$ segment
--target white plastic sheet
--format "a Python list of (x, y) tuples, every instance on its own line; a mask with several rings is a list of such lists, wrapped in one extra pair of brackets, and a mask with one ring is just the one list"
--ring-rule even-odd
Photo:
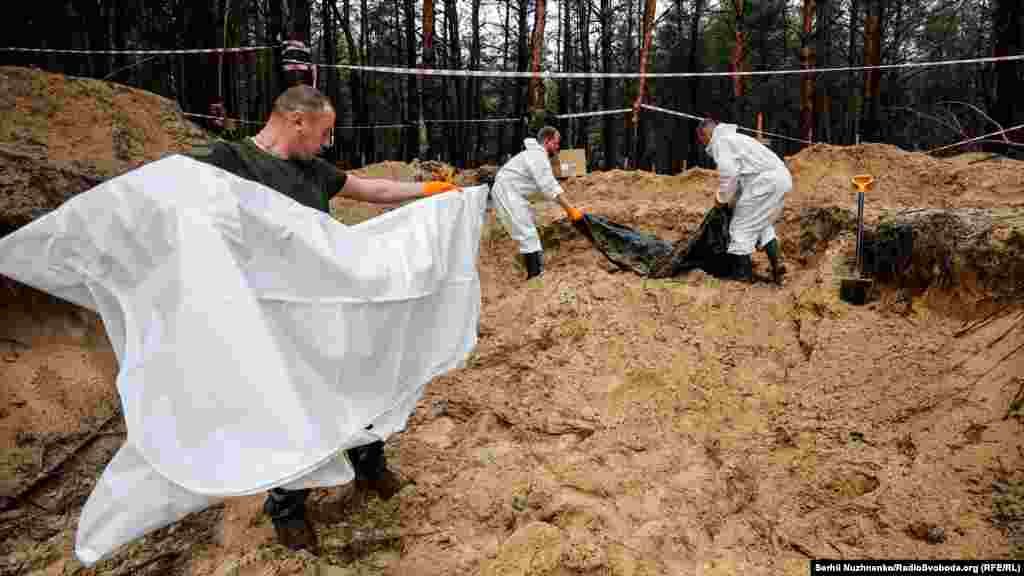
[(178, 154), (149, 164), (82, 193), (50, 213), (0, 240), (0, 274), (99, 312), (119, 361), (118, 387), (128, 431), (127, 441), (110, 463), (81, 512), (75, 554), (90, 565), (131, 540), (229, 496), (251, 494), (279, 486), (291, 488), (336, 485), (350, 481), (354, 473), (342, 450), (388, 437), (403, 428), (428, 380), (460, 365), (476, 343), (480, 298), (477, 255), (488, 191), (486, 185), (422, 199), (355, 226), (347, 226), (263, 186)]

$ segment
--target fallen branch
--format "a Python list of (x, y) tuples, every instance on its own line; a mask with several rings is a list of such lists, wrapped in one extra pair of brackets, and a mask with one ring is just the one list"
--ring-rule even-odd
[(14, 494), (13, 498), (17, 501), (22, 501), (44, 482), (54, 477), (70, 459), (86, 448), (95, 440), (108, 433), (104, 431), (110, 423), (121, 417), (119, 409), (109, 416), (92, 432), (68, 451), (64, 455), (60, 460), (52, 464), (29, 483)]
[(155, 563), (162, 561), (168, 558), (177, 559), (184, 552), (177, 550), (160, 553), (148, 559), (128, 567), (128, 568), (116, 571), (112, 573), (112, 576), (119, 576), (136, 575), (144, 568)]

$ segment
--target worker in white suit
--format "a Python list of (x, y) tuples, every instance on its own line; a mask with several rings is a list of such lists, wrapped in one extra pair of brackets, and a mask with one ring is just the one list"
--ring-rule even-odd
[(543, 198), (560, 204), (574, 223), (583, 219), (583, 214), (564, 199), (563, 189), (554, 176), (549, 158), (556, 157), (560, 149), (560, 134), (554, 127), (546, 126), (539, 130), (536, 138), (524, 139), (524, 150), (513, 157), (497, 171), (492, 189), (492, 197), (498, 218), (507, 232), (518, 244), (527, 269), (527, 280), (543, 273), (543, 249), (528, 200), (538, 195)]
[(775, 283), (780, 283), (784, 272), (779, 253), (779, 245), (773, 225), (782, 213), (785, 195), (793, 188), (792, 177), (783, 160), (762, 143), (752, 137), (738, 133), (736, 124), (721, 124), (711, 119), (704, 119), (697, 129), (697, 136), (717, 165), (720, 179), (715, 202), (720, 205), (729, 205), (732, 209), (732, 217), (729, 228), (730, 241), (727, 251), (732, 259), (733, 277), (744, 281), (752, 281), (752, 254), (755, 249), (764, 250), (769, 258)]

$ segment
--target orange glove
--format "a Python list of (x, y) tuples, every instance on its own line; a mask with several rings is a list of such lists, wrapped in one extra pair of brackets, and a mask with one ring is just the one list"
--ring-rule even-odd
[(428, 182), (425, 182), (422, 187), (422, 193), (424, 197), (429, 196), (453, 190), (458, 190), (459, 188), (455, 185), (448, 182), (440, 181), (432, 181)]
[(569, 207), (566, 211), (571, 221), (575, 222), (579, 221), (583, 219), (583, 213), (577, 209), (573, 207)]

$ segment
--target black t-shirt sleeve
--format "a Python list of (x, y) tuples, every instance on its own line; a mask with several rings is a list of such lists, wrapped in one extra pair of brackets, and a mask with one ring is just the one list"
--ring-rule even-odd
[(194, 147), (184, 154), (194, 159), (209, 164), (236, 174), (241, 173), (241, 163), (237, 154), (235, 154), (225, 142), (219, 141), (212, 141), (204, 145)]
[(328, 201), (340, 192), (344, 186), (347, 178), (346, 173), (340, 170), (331, 164), (318, 158), (313, 162), (319, 175), (320, 181), (324, 183), (324, 189), (326, 197), (325, 200)]

